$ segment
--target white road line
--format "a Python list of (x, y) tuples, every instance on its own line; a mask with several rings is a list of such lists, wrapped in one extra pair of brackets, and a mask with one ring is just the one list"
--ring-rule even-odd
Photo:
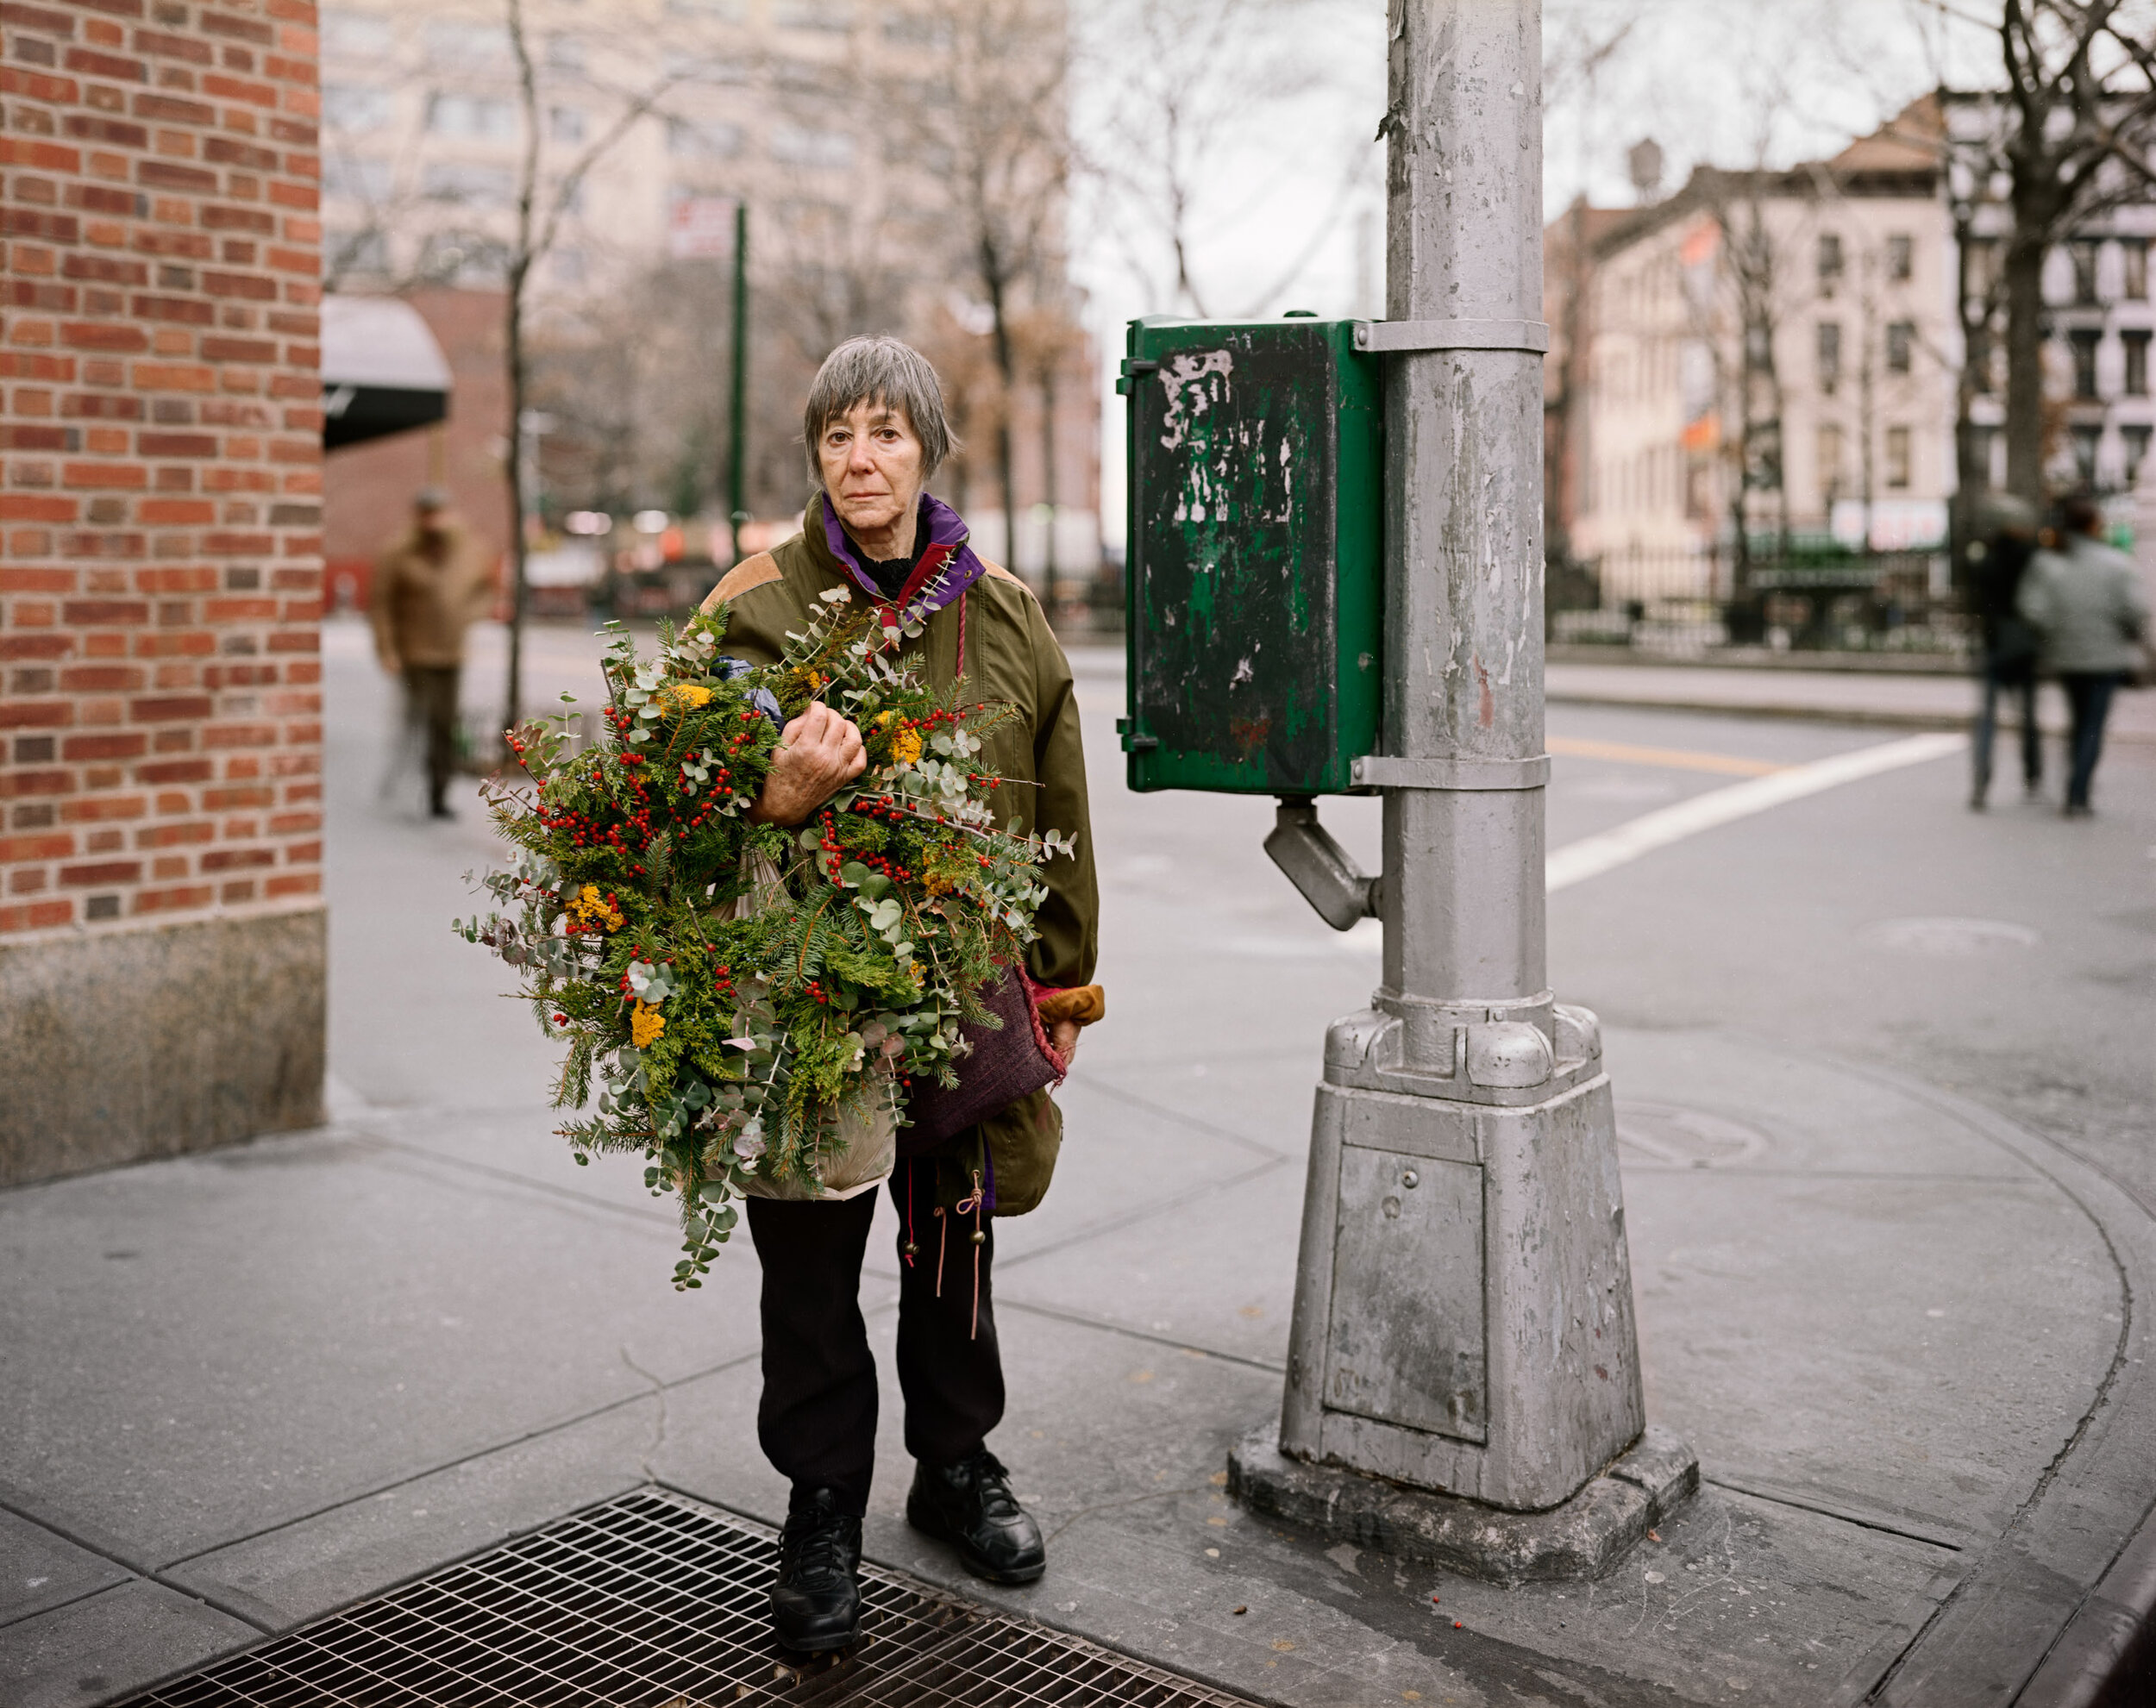
[(1791, 801), (1846, 784), (1965, 750), (1969, 737), (1959, 733), (1932, 733), (1874, 745), (1697, 795), (1551, 852), (1545, 859), (1545, 887), (1551, 892), (1601, 874), (1682, 839)]

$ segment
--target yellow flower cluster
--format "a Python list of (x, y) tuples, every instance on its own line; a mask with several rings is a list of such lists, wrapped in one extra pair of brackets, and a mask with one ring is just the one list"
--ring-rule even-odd
[(665, 1031), (665, 1021), (656, 1007), (638, 1000), (631, 1018), (632, 1040), (636, 1048), (646, 1048)]
[[(905, 728), (893, 737), (891, 750), (892, 759), (898, 763), (910, 765), (918, 762), (923, 751), (922, 739), (917, 730)], [(886, 710), (874, 720), (875, 728), (880, 730), (886, 729), (898, 715), (895, 710)]]
[(573, 929), (581, 932), (598, 930), (610, 932), (620, 930), (624, 923), (624, 917), (610, 901), (602, 896), (596, 884), (586, 884), (566, 910)]
[(713, 690), (702, 685), (686, 683), (674, 683), (662, 691), (662, 696), (670, 709), (677, 712), (704, 706), (713, 698)]

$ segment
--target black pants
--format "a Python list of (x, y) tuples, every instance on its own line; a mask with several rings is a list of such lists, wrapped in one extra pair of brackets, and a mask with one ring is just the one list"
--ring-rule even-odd
[[(849, 1511), (864, 1513), (873, 1476), (878, 1402), (875, 1364), (859, 1306), (860, 1278), (876, 1195), (866, 1192), (842, 1203), (747, 1199), (748, 1224), (761, 1267), (762, 1393), (758, 1413), (759, 1441), (769, 1461), (799, 1490), (833, 1487)], [(936, 1162), (925, 1158), (900, 1161), (889, 1185), (899, 1221), (900, 1296), (896, 1361), (905, 1406), (905, 1443), (915, 1459), (937, 1466), (956, 1463), (980, 1448), (1003, 1416), (1005, 1391), (991, 1304), (992, 1222), (987, 1215), (936, 1214)], [(910, 1192), (917, 1254), (909, 1266), (905, 1256)], [(971, 1241), (976, 1224), (989, 1238), (978, 1247)], [(975, 1311), (975, 1253), (978, 1256), (978, 1314)]]
[(1982, 679), (1982, 697), (1972, 741), (1973, 798), (1981, 803), (1986, 796), (1993, 772), (1993, 754), (2000, 698), (2009, 692), (2018, 699), (2021, 768), (2025, 788), (2034, 790), (2041, 779), (2041, 749), (2036, 715), (2037, 681), (2035, 657), (2032, 654), (2015, 658), (1987, 660)]
[(2115, 673), (2061, 673), (2059, 679), (2070, 706), (2069, 771), (2066, 804), (2071, 807), (2088, 807), (2093, 773), (2100, 757), (2105, 722), (2121, 676)]
[(461, 666), (404, 666), (403, 673), (407, 695), (408, 717), (424, 730), (429, 809), (437, 810), (444, 805), (447, 789), (456, 764), (456, 734)]

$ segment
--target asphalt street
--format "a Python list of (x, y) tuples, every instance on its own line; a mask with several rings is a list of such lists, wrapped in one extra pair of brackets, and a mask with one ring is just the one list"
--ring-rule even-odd
[[(1078, 656), (1092, 775), (1109, 1008), (1063, 1094), (1069, 1134), (1055, 1190), (1035, 1216), (999, 1224), (998, 1292), (1012, 1408), (995, 1442), (1052, 1536), (1044, 1583), (987, 1599), (1255, 1696), (1286, 1703), (1771, 1702), (2010, 1700), (2128, 1542), (2156, 1497), (2156, 1411), (2143, 1300), (2156, 1288), (2156, 1162), (2149, 1123), (2156, 918), (2156, 749), (2126, 743), (2106, 761), (2090, 822), (2005, 798), (1976, 816), (1954, 754), (1796, 798), (1670, 843), (1552, 895), (1550, 964), (1558, 996), (1600, 1012), (1615, 1092), (1651, 1417), (1697, 1448), (1708, 1486), (1653, 1548), (1599, 1583), (1501, 1591), (1276, 1533), (1225, 1500), (1226, 1443), (1278, 1405), (1309, 1111), (1326, 1022), (1363, 1004), (1377, 973), (1375, 928), (1332, 934), (1264, 859), (1269, 801), (1125, 792), (1112, 725), (1123, 704), (1118, 660)], [(0, 1701), (91, 1703), (650, 1479), (770, 1518), (785, 1495), (755, 1450), (756, 1266), (746, 1248), (724, 1254), (701, 1295), (671, 1292), (672, 1217), (625, 1166), (574, 1168), (544, 1105), (551, 1054), (491, 960), (449, 935), (490, 840), (467, 788), (454, 825), (421, 820), (415, 783), (379, 788), (393, 705), (354, 624), (329, 624), (332, 1123), (313, 1133), (0, 1194)], [(1548, 846), (1554, 851), (1713, 791), (1902, 737), (1865, 726), (1626, 707), (1552, 706)], [(880, 1561), (975, 1589), (899, 1517), (907, 1468), (889, 1405), (868, 1545)], [(549, 629), (533, 640), (533, 699), (597, 689), (588, 638)], [(896, 1280), (884, 1226), (863, 1292), (887, 1357)], [(1374, 869), (1376, 804), (1338, 801), (1326, 822)], [(467, 698), (486, 710), (495, 639), (485, 636)]]

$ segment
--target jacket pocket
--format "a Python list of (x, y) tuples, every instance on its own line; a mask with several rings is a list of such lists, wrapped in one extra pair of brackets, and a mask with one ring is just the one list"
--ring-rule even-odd
[(1044, 1198), (1050, 1183), (1062, 1142), (1062, 1123), (1061, 1111), (1045, 1088), (1022, 1097), (979, 1124), (993, 1166), (994, 1186), (993, 1214), (998, 1217), (1020, 1216), (1036, 1208)]

